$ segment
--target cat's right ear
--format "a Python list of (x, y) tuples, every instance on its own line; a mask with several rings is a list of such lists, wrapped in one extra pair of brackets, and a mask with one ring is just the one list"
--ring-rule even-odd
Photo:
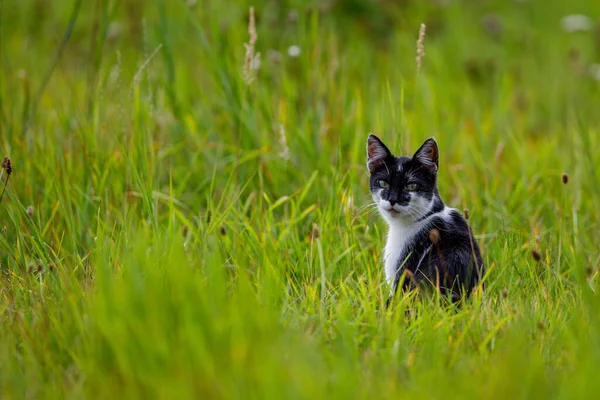
[(367, 141), (367, 155), (368, 157), (367, 166), (370, 172), (372, 173), (383, 165), (384, 165), (386, 160), (393, 157), (389, 150), (377, 136), (370, 134)]
[(438, 147), (436, 141), (432, 138), (428, 138), (424, 143), (417, 151), (412, 158), (415, 160), (421, 165), (434, 174), (437, 172), (438, 166), (438, 162), (439, 152)]

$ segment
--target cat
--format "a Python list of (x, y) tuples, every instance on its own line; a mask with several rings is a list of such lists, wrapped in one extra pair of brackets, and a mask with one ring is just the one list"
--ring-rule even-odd
[(370, 188), (373, 199), (380, 213), (387, 223), (389, 228), (384, 254), (385, 273), (387, 282), (390, 286), (390, 296), (387, 301), (388, 306), (400, 283), (405, 290), (429, 284), (456, 301), (468, 296), (480, 281), (485, 271), (480, 249), (465, 218), (456, 210), (445, 206), (439, 195), (437, 187), (438, 159), (439, 154), (437, 143), (433, 138), (427, 139), (412, 157), (395, 157), (379, 138), (371, 134), (367, 141), (367, 167), (370, 173)]

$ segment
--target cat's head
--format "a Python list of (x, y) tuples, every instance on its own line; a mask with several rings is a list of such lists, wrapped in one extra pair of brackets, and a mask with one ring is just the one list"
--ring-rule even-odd
[(434, 138), (427, 139), (412, 157), (395, 157), (379, 138), (371, 134), (367, 141), (367, 166), (370, 172), (370, 188), (373, 199), (377, 205), (381, 214), (390, 223), (396, 221), (408, 223), (416, 221), (423, 217), (432, 207), (437, 194), (436, 179), (438, 167), (438, 148)]

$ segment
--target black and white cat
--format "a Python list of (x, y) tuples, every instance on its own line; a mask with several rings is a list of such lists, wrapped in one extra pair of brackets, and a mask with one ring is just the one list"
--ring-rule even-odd
[(427, 140), (412, 157), (395, 157), (378, 137), (369, 134), (367, 143), (368, 167), (370, 174), (370, 191), (379, 211), (390, 227), (384, 254), (385, 272), (387, 280), (391, 287), (390, 298), (394, 294), (404, 273), (404, 289), (427, 283), (440, 289), (443, 294), (450, 292), (453, 299), (457, 300), (464, 294), (468, 296), (484, 274), (484, 267), (479, 247), (466, 220), (457, 210), (446, 207), (439, 196), (437, 187), (438, 153), (437, 143), (431, 138)]

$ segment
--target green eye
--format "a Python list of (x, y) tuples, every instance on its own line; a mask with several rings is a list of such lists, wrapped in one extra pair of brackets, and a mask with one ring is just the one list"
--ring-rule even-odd
[(410, 191), (415, 191), (417, 189), (418, 185), (415, 183), (410, 183), (406, 185), (406, 189)]
[(379, 180), (378, 183), (381, 188), (385, 189), (389, 188), (389, 184), (385, 181), (383, 180)]

